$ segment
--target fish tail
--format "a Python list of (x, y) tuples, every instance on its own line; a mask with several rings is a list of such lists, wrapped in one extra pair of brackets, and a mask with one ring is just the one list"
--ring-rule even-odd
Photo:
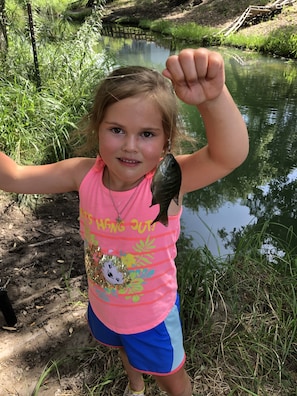
[(152, 221), (151, 225), (159, 221), (161, 223), (165, 226), (168, 226), (168, 218), (167, 211), (163, 212), (160, 211), (156, 218)]

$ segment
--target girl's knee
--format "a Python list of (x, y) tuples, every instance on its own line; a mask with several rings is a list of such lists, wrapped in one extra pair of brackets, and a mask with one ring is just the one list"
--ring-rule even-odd
[(175, 373), (171, 375), (165, 376), (156, 376), (155, 378), (160, 388), (164, 391), (170, 396), (192, 396), (192, 387), (190, 379), (186, 372), (183, 368)]

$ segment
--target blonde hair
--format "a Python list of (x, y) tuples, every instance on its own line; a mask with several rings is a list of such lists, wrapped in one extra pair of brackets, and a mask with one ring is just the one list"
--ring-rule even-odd
[(155, 102), (161, 112), (163, 125), (166, 141), (165, 151), (169, 149), (175, 151), (177, 147), (177, 143), (180, 139), (179, 115), (178, 102), (170, 81), (165, 78), (161, 73), (143, 66), (126, 66), (115, 70), (100, 83), (95, 93), (93, 105), (89, 113), (82, 121), (82, 128), (77, 132), (84, 137), (84, 144), (79, 150), (79, 154), (86, 153), (98, 155), (98, 137), (99, 127), (104, 117), (107, 108), (114, 103), (127, 98), (138, 95), (144, 95)]

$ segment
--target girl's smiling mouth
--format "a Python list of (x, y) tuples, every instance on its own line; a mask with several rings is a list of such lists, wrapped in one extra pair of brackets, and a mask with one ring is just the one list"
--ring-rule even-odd
[(140, 164), (141, 162), (137, 160), (126, 158), (118, 158), (119, 161), (124, 164), (130, 166), (134, 166)]

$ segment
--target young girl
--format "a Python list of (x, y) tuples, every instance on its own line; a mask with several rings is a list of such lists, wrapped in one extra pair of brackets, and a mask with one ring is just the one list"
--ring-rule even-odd
[[(98, 89), (87, 127), (87, 146), (97, 153), (96, 158), (72, 158), (56, 163), (39, 166), (20, 166), (4, 154), (0, 152), (0, 188), (6, 191), (24, 193), (59, 193), (77, 190), (80, 198), (80, 232), (85, 244), (85, 262), (89, 288), (88, 322), (92, 333), (97, 340), (106, 345), (119, 348), (121, 357), (129, 379), (124, 395), (145, 395), (142, 373), (152, 374), (160, 387), (171, 396), (192, 396), (191, 382), (184, 368), (185, 358), (179, 314), (179, 304), (174, 259), (176, 255), (176, 242), (179, 235), (182, 197), (188, 192), (203, 188), (228, 174), (244, 161), (248, 152), (248, 139), (246, 127), (241, 115), (225, 85), (223, 58), (217, 53), (201, 48), (183, 50), (177, 55), (169, 56), (163, 74), (143, 67), (126, 67), (116, 70), (102, 82)], [(168, 209), (168, 226), (153, 221), (159, 213), (159, 204), (151, 206), (152, 200), (151, 186), (153, 175), (160, 160), (174, 143), (178, 135), (177, 122), (177, 101), (175, 95), (185, 103), (196, 106), (204, 121), (208, 144), (193, 154), (176, 156), (182, 172), (182, 179), (178, 204), (172, 200)]]

